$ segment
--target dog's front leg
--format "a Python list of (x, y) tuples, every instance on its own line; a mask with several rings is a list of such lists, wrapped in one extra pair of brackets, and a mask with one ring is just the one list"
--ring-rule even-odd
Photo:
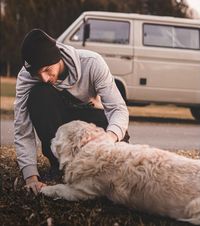
[(61, 197), (63, 198), (64, 193), (65, 195), (66, 190), (66, 186), (63, 184), (58, 184), (56, 185), (50, 186), (46, 186), (41, 188), (41, 193), (45, 195), (45, 196), (54, 197), (52, 198)]
[(95, 197), (95, 194), (87, 191), (84, 189), (80, 189), (80, 187), (72, 186), (71, 186), (67, 184), (58, 184), (56, 185), (43, 187), (40, 192), (47, 196), (55, 198), (62, 198), (71, 201), (75, 201), (82, 200), (91, 199)]

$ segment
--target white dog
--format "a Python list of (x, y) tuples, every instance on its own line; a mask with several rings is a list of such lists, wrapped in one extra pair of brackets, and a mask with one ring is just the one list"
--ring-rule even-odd
[(89, 124), (81, 121), (74, 121), (61, 126), (58, 130), (55, 137), (52, 141), (52, 150), (59, 160), (61, 170), (65, 166), (64, 184), (43, 187), (41, 191), (45, 195), (53, 197), (60, 197), (72, 201), (90, 199), (100, 196), (105, 196), (116, 203), (124, 204), (126, 206), (151, 213), (158, 214), (171, 217), (181, 221), (189, 222), (193, 224), (200, 225), (200, 160), (191, 159), (166, 151), (144, 145), (133, 145), (123, 142), (113, 143), (103, 129), (97, 127), (93, 124)]

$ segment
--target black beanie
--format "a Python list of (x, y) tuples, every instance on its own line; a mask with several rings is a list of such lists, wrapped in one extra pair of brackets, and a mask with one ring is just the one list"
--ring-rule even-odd
[(23, 62), (23, 64), (27, 71), (28, 71), (32, 74), (33, 74), (42, 67), (51, 65), (59, 62), (61, 58), (61, 55), (59, 49), (56, 45), (56, 40), (52, 38), (43, 31), (39, 29), (33, 29), (26, 35), (23, 41), (21, 49), (21, 54)]

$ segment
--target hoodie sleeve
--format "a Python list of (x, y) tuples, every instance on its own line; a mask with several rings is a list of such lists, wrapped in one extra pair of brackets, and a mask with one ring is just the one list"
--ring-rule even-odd
[(114, 78), (111, 73), (108, 67), (103, 58), (99, 55), (97, 55), (97, 57), (93, 59), (93, 61), (91, 67), (91, 73), (93, 77), (94, 85), (97, 93), (101, 98), (102, 103), (104, 107), (105, 114), (108, 120), (108, 125), (107, 130), (114, 132), (117, 136), (119, 141), (123, 139), (125, 133), (128, 128), (129, 116), (128, 110), (124, 101), (115, 83)]
[(22, 69), (19, 73), (17, 80), (16, 87), (16, 97), (14, 105), (14, 111), (15, 115), (14, 124), (14, 140), (17, 158), (20, 169), (23, 173), (24, 179), (25, 179), (33, 175), (38, 175), (37, 165), (37, 161), (36, 144), (35, 135), (32, 123), (30, 119), (29, 114), (27, 108), (27, 101), (31, 88), (39, 81), (30, 76), (30, 75), (26, 70)]

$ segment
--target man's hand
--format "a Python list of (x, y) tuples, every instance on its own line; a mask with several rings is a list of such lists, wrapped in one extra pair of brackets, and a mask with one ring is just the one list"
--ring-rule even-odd
[(40, 191), (42, 187), (46, 186), (47, 185), (39, 181), (37, 176), (30, 176), (32, 177), (28, 177), (26, 180), (26, 184), (25, 186), (26, 190), (30, 192), (31, 190), (35, 195), (39, 195), (38, 194)]
[(113, 142), (117, 142), (118, 141), (118, 137), (117, 136), (114, 132), (110, 131), (107, 131), (107, 133), (112, 140)]

